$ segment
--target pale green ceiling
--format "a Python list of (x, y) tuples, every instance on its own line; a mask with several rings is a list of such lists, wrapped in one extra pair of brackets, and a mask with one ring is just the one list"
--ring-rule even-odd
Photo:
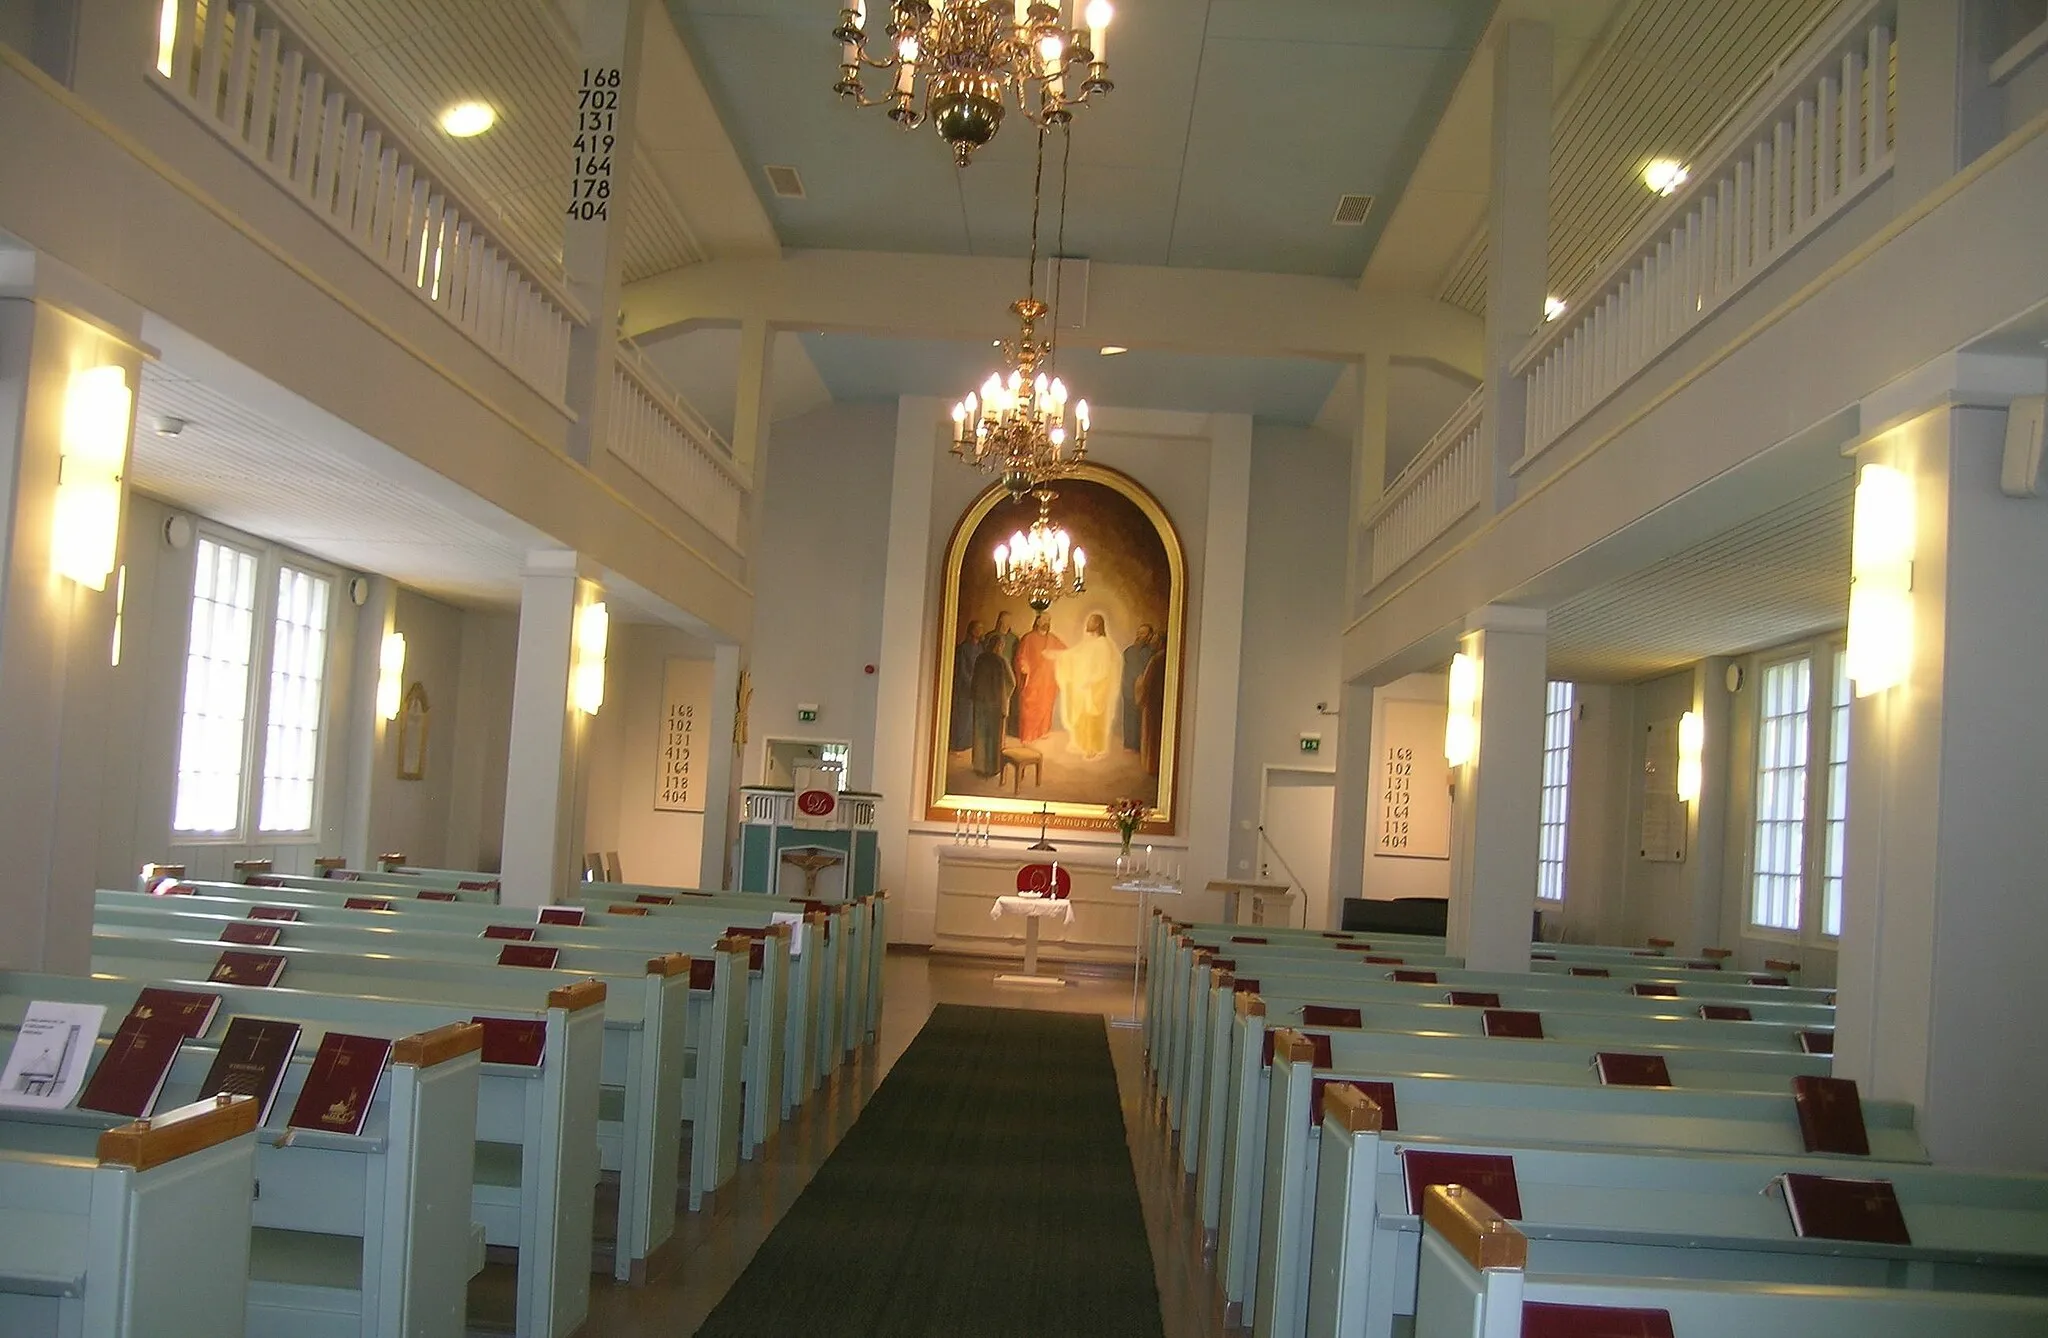
[[(1110, 42), (1115, 93), (1075, 117), (1065, 254), (1107, 261), (1357, 277), (1492, 9), (1489, 0), (1120, 0)], [(1032, 128), (1014, 118), (964, 172), (929, 128), (905, 134), (876, 110), (856, 111), (833, 96), (837, 0), (667, 0), (784, 246), (1021, 256), (1028, 231)], [(788, 201), (769, 194), (759, 172), (763, 164), (794, 165), (803, 176), (808, 198)], [(1330, 217), (1344, 193), (1372, 194), (1379, 200), (1364, 228), (1332, 227)]]

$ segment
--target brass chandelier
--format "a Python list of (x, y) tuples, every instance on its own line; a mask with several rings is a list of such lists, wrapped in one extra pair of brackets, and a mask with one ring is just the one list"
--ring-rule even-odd
[[(1079, 0), (891, 0), (885, 35), (889, 54), (880, 60), (868, 55), (867, 0), (845, 0), (833, 35), (841, 44), (840, 74), (833, 91), (861, 106), (887, 106), (889, 118), (909, 130), (930, 119), (962, 168), (997, 133), (1006, 114), (1006, 94), (1014, 97), (1020, 113), (1042, 129), (1070, 121), (1073, 108), (1112, 90), (1105, 54), (1105, 32), (1114, 10), (1107, 0)], [(894, 71), (889, 94), (870, 101), (860, 75), (863, 68)], [(1072, 2), (1074, 23), (1064, 23), (1061, 9)], [(917, 95), (917, 75), (924, 72), (922, 106)], [(1070, 79), (1079, 92), (1068, 96)]]
[(998, 586), (1010, 597), (1024, 599), (1034, 611), (1042, 613), (1064, 594), (1085, 592), (1086, 553), (1081, 547), (1073, 546), (1066, 530), (1051, 523), (1048, 509), (1055, 493), (1043, 486), (1034, 492), (1039, 502), (1039, 514), (1028, 532), (1016, 532), (1006, 544), (998, 544), (993, 555)]
[[(1055, 263), (1054, 306), (1050, 307), (1036, 296), (1038, 230), (1041, 210), (1045, 130), (1039, 130), (1025, 296), (1009, 306), (1022, 322), (1018, 338), (999, 344), (1005, 366), (952, 408), (954, 435), (951, 452), (968, 463), (1000, 475), (1012, 498), (1019, 501), (1052, 479), (1071, 474), (1085, 457), (1090, 420), (1086, 399), (1070, 402), (1066, 385), (1053, 373), (1055, 334), (1040, 335), (1037, 323), (1050, 315), (1054, 333), (1058, 327), (1059, 266)], [(1063, 154), (1059, 230), (1063, 244), (1067, 165)]]

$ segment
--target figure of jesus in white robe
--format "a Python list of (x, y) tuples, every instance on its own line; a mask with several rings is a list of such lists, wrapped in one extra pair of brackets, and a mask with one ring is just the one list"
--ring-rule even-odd
[(1089, 613), (1082, 638), (1057, 657), (1054, 674), (1060, 691), (1061, 721), (1068, 734), (1070, 746), (1086, 760), (1105, 758), (1110, 749), (1112, 721), (1117, 718), (1120, 697), (1121, 653), (1108, 639), (1102, 613)]

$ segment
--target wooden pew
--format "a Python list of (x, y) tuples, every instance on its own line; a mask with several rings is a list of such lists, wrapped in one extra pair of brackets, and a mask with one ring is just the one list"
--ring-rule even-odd
[[(641, 917), (603, 917), (579, 926), (539, 924), (510, 908), (385, 898), (375, 910), (347, 908), (346, 899), (325, 888), (247, 888), (237, 884), (182, 882), (190, 896), (145, 896), (104, 889), (96, 895), (96, 911), (107, 915), (140, 914), (146, 909), (181, 908), (193, 899), (210, 900), (222, 911), (245, 916), (260, 906), (287, 906), (301, 913), (298, 923), (399, 928), (476, 939), (487, 927), (517, 925), (533, 931), (533, 942), (569, 951), (609, 950), (627, 955), (608, 966), (563, 959), (564, 968), (599, 973), (629, 971), (650, 952), (686, 952), (700, 959), (699, 979), (694, 982), (689, 1005), (688, 1046), (708, 1029), (720, 1035), (726, 1012), (713, 996), (714, 981), (704, 977), (707, 963), (738, 916), (664, 919), (657, 923)], [(757, 945), (750, 953), (745, 1015), (743, 1123), (714, 1119), (727, 1097), (723, 1082), (730, 1076), (719, 1049), (703, 1070), (719, 1076), (719, 1082), (704, 1089), (718, 1102), (707, 1119), (693, 1064), (686, 1080), (686, 1107), (693, 1121), (705, 1117), (715, 1139), (702, 1150), (715, 1151), (724, 1136), (739, 1138), (739, 1156), (751, 1159), (777, 1118), (786, 1118), (809, 1083), (791, 1089), (785, 1047), (808, 1036), (802, 1015), (790, 1021), (791, 999), (799, 1009), (814, 994), (786, 935), (776, 934), (781, 944), (770, 952)], [(722, 1175), (699, 1180), (700, 1188), (723, 1183)]]
[(1945, 1291), (1672, 1279), (1551, 1276), (1527, 1271), (1528, 1240), (1512, 1225), (1462, 1186), (1431, 1186), (1424, 1201), (1414, 1338), (1518, 1338), (1594, 1330), (1649, 1334), (1662, 1331), (1679, 1336), (1737, 1334), (1750, 1338), (2033, 1338), (2048, 1333), (2048, 1298)]
[[(1342, 1080), (1352, 1076), (1392, 1087), (1391, 1100), (1374, 1112), (1384, 1132), (1412, 1145), (1444, 1141), (1512, 1146), (1630, 1148), (1768, 1155), (1787, 1158), (1787, 1168), (1850, 1176), (1882, 1175), (1887, 1163), (1926, 1164), (1909, 1103), (1862, 1102), (1870, 1153), (1854, 1156), (1807, 1153), (1790, 1084), (1776, 1094), (1689, 1091), (1677, 1088), (1590, 1087), (1357, 1073), (1313, 1066), (1314, 1048), (1300, 1032), (1277, 1030), (1260, 1159), (1262, 1175), (1254, 1298), (1255, 1334), (1293, 1337), (1303, 1332), (1308, 1282), (1307, 1237), (1315, 1206), (1322, 1126), (1327, 1111), (1348, 1119), (1365, 1098)], [(1399, 1130), (1390, 1127), (1388, 1106), (1398, 1115)]]
[[(483, 1239), (469, 1219), (482, 1029), (473, 1023), (451, 1023), (430, 1032), (394, 1037), (390, 1064), (357, 1136), (285, 1128), (325, 1029), (308, 1023), (256, 1152), (257, 1179), (268, 1191), (256, 1202), (247, 1305), (250, 1338), (276, 1334), (376, 1338), (463, 1333), (468, 1280), (482, 1264)], [(7, 1146), (61, 1154), (119, 1122), (119, 1118), (76, 1107), (59, 1111), (14, 1111)], [(217, 1047), (194, 1041), (181, 1050), (158, 1104), (168, 1106), (195, 1099)], [(67, 999), (85, 982), (96, 997), (109, 993), (96, 984), (65, 977), (29, 977), (43, 999)], [(14, 994), (0, 996), (0, 1046), (8, 1045), (30, 999)], [(94, 1067), (126, 1012), (108, 1006)]]
[[(1764, 1051), (1725, 1051), (1682, 1044), (1610, 1044), (1601, 1040), (1533, 1040), (1421, 1034), (1411, 1032), (1316, 1028), (1315, 1034), (1327, 1037), (1333, 1065), (1384, 1074), (1445, 1073), (1494, 1079), (1596, 1085), (1592, 1058), (1599, 1050), (1627, 1050), (1664, 1056), (1676, 1086), (1706, 1090), (1780, 1093), (1796, 1074), (1826, 1075), (1828, 1057)], [(1214, 1197), (1219, 1235), (1219, 1265), (1228, 1302), (1244, 1302), (1253, 1294), (1260, 1211), (1266, 1193), (1264, 1149), (1270, 1102), (1271, 1060), (1263, 998), (1246, 993), (1233, 995), (1234, 1025), (1222, 1090), (1209, 1098), (1222, 1112), (1204, 1118), (1211, 1135), (1204, 1140), (1197, 1176), (1198, 1196), (1205, 1206)]]
[(21, 1126), (12, 1110), (0, 1122), (0, 1332), (11, 1338), (211, 1338), (243, 1332), (252, 1200), (254, 1196), (256, 1101), (245, 1097), (200, 1103), (109, 1129), (77, 1130), (79, 1146), (62, 1154), (18, 1149), (11, 1145)]
[[(1517, 1228), (1528, 1240), (1531, 1266), (1541, 1271), (1628, 1277), (1704, 1278), (1818, 1285), (1950, 1291), (2048, 1292), (2048, 1176), (1992, 1174), (1894, 1163), (1865, 1170), (1892, 1183), (1913, 1241), (1908, 1246), (1798, 1236), (1772, 1182), (1787, 1170), (1814, 1169), (1797, 1158), (1619, 1149), (1513, 1148), (1432, 1140), (1429, 1150), (1511, 1155), (1521, 1200)], [(1407, 1136), (1379, 1132), (1365, 1102), (1357, 1118), (1326, 1120), (1311, 1235), (1307, 1333), (1317, 1338), (1388, 1338), (1397, 1317), (1416, 1313), (1420, 1217), (1410, 1211), (1400, 1160)]]
[[(641, 960), (640, 975), (603, 974), (591, 982), (610, 996), (600, 1016), (599, 1084), (624, 1093), (608, 1110), (597, 1091), (599, 1144), (615, 1135), (620, 1181), (613, 1273), (628, 1280), (672, 1231), (684, 1088), (689, 962), (680, 956)], [(493, 962), (409, 955), (397, 957), (291, 947), (281, 944), (260, 950), (287, 958), (284, 982), (292, 988), (348, 996), (367, 995), (457, 1004), (487, 1013), (533, 1001), (547, 988), (573, 989), (586, 979), (581, 973), (498, 966)], [(224, 945), (205, 937), (167, 937), (146, 928), (121, 933), (98, 928), (93, 939), (95, 972), (138, 978), (161, 975), (202, 983)], [(737, 1168), (738, 1052), (743, 1036), (743, 1018), (702, 1049), (722, 1066), (721, 1092), (732, 1089), (718, 1108), (707, 1110), (700, 1137), (714, 1140), (714, 1184), (690, 1186), (692, 1207)], [(733, 941), (716, 955), (727, 975), (721, 998), (743, 997), (732, 955), (745, 952), (744, 942)]]

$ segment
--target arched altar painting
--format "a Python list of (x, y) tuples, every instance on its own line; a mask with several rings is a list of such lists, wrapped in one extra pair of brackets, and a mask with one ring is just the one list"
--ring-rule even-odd
[(989, 810), (1016, 823), (1030, 823), (1048, 805), (1056, 824), (1099, 823), (1105, 803), (1120, 797), (1138, 797), (1159, 811), (1146, 831), (1173, 832), (1183, 663), (1185, 566), (1178, 534), (1159, 503), (1130, 477), (1093, 464), (1056, 485), (1051, 516), (1088, 555), (1086, 591), (1061, 597), (1043, 615), (1002, 592), (995, 578), (993, 551), (1036, 518), (1037, 501), (1012, 502), (999, 485), (980, 496), (958, 523), (946, 554), (939, 620), (939, 664), (933, 711), (929, 817), (943, 820), (959, 809)]

